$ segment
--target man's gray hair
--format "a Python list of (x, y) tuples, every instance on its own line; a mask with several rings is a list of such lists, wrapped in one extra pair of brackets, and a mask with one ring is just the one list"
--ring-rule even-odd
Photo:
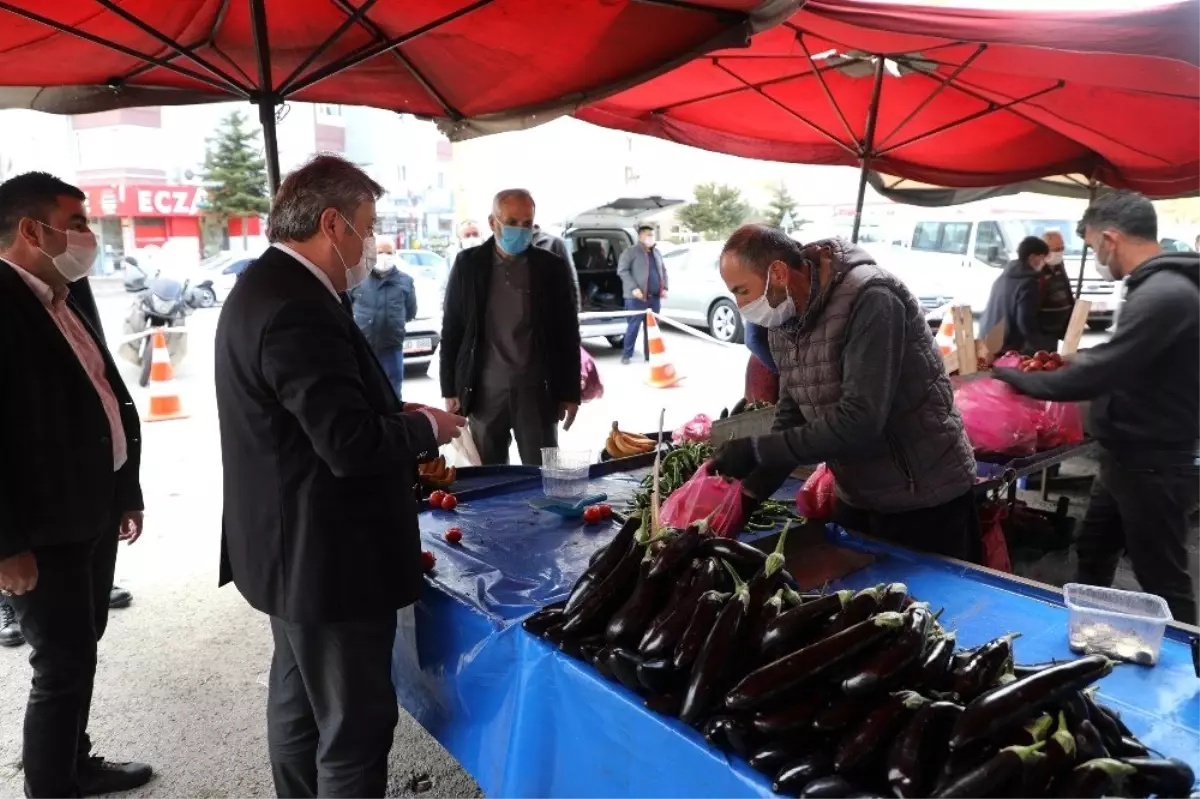
[(525, 200), (536, 207), (536, 204), (531, 194), (528, 190), (520, 188), (504, 189), (497, 193), (493, 200), (492, 211), (492, 215), (498, 218), (501, 212), (501, 208), (504, 203), (512, 199), (520, 199)]
[(803, 246), (780, 229), (758, 224), (746, 224), (736, 230), (727, 241), (723, 248), (721, 255), (732, 254), (740, 260), (742, 264), (760, 274), (765, 274), (770, 264), (776, 261), (782, 261), (791, 268), (798, 269), (809, 262), (803, 253)]
[(319, 232), (321, 215), (327, 208), (335, 208), (348, 220), (352, 220), (356, 209), (364, 202), (376, 200), (384, 193), (383, 188), (358, 167), (340, 156), (321, 153), (285, 178), (274, 198), (268, 221), (268, 238), (270, 242), (307, 241)]

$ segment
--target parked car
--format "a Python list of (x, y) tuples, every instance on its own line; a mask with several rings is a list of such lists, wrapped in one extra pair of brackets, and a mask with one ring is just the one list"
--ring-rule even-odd
[(718, 269), (723, 242), (700, 242), (675, 248), (664, 255), (664, 263), (668, 271), (670, 287), (667, 298), (662, 305), (663, 315), (699, 327), (707, 328), (710, 334), (719, 341), (741, 344), (744, 334), (743, 320), (734, 299), (721, 278)]
[(439, 346), (444, 298), (450, 265), (444, 257), (428, 250), (401, 249), (394, 253), (400, 260), (398, 267), (413, 278), (417, 296), (417, 317), (407, 324), (404, 345), (405, 373), (426, 374)]

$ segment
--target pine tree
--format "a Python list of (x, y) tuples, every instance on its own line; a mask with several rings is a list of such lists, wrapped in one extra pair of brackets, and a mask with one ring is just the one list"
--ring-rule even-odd
[(796, 202), (791, 196), (785, 184), (781, 181), (772, 187), (772, 197), (767, 206), (765, 224), (771, 227), (781, 228), (786, 217), (792, 218), (790, 227), (794, 229), (800, 225), (800, 220), (796, 220)]
[(745, 221), (750, 212), (748, 204), (742, 200), (741, 193), (738, 189), (724, 184), (704, 183), (696, 186), (694, 190), (696, 202), (683, 206), (677, 213), (677, 218), (693, 231), (711, 237), (726, 237)]
[(202, 177), (206, 184), (206, 200), (204, 207), (206, 213), (226, 223), (233, 218), (242, 218), (243, 248), (247, 247), (249, 219), (266, 213), (270, 207), (267, 185), (266, 164), (259, 141), (260, 130), (245, 128), (246, 118), (239, 110), (222, 119), (214, 137), (209, 139)]

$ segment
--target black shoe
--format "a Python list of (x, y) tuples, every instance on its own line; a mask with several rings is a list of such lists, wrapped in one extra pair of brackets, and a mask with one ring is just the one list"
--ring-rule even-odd
[(109, 609), (118, 609), (128, 607), (132, 601), (132, 596), (131, 592), (118, 586), (114, 585), (110, 591)]
[(627, 365), (631, 363), (631, 358), (629, 357), (621, 357), (621, 362), (623, 365)]
[(93, 796), (132, 790), (149, 782), (153, 775), (152, 768), (146, 764), (109, 761), (101, 757), (92, 756), (78, 762), (78, 783), (81, 796)]
[(23, 645), (25, 641), (23, 634), (16, 618), (14, 609), (6, 600), (0, 603), (0, 646), (9, 647), (15, 647)]

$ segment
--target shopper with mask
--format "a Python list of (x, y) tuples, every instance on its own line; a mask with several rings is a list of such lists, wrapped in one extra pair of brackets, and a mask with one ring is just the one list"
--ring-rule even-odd
[(215, 382), (222, 451), (223, 503), (220, 582), (233, 581), (252, 607), (269, 615), (274, 644), (267, 699), (268, 747), (278, 796), (383, 796), (387, 788), (388, 758), (398, 714), (390, 667), (399, 610), (415, 602), (424, 584), (415, 492), (418, 465), (456, 436), (466, 420), (438, 409), (402, 404), (360, 330), (340, 305), (337, 294), (364, 282), (375, 259), (375, 202), (383, 190), (357, 167), (337, 156), (321, 155), (287, 177), (274, 197), (268, 223), (269, 249), (247, 268), (222, 308), (215, 340)]
[(92, 795), (137, 788), (151, 779), (150, 766), (112, 762), (91, 755), (88, 725), (99, 640), (104, 633), (119, 539), (133, 543), (141, 534), (143, 505), (140, 484), (140, 427), (138, 414), (100, 335), (70, 294), (69, 285), (90, 273), (97, 251), (80, 190), (48, 174), (32, 172), (0, 184), (0, 374), (20, 379), (0, 380), (0, 438), (5, 457), (0, 462), (0, 592), (6, 595), (32, 651), (33, 682), (25, 717), (22, 760), (27, 797)]
[(1018, 258), (1011, 261), (992, 285), (987, 305), (981, 320), (981, 330), (988, 333), (997, 325), (1003, 323), (1004, 329), (1001, 352), (1014, 351), (1031, 355), (1042, 349), (1055, 349), (1056, 340), (1043, 334), (1040, 325), (1039, 310), (1041, 298), (1039, 279), (1049, 253), (1049, 247), (1043, 239), (1029, 235), (1018, 244)]
[(507, 464), (514, 436), (523, 464), (541, 465), (541, 448), (557, 446), (558, 422), (570, 429), (580, 402), (580, 338), (572, 269), (562, 258), (532, 246), (535, 204), (528, 190), (510, 188), (495, 195), (489, 223), (494, 236), (479, 246), (460, 253), (452, 268), (445, 297), (439, 377), (447, 409), (469, 417), (471, 433), (484, 465)]
[(1125, 280), (1126, 294), (1118, 327), (1109, 340), (1077, 353), (1068, 367), (1053, 373), (1024, 373), (1014, 370), (996, 370), (995, 375), (1031, 397), (1059, 401), (1089, 401), (1089, 432), (1100, 443), (1100, 469), (1092, 488), (1089, 506), (1076, 540), (1078, 559), (1077, 582), (1111, 586), (1122, 551), (1127, 553), (1140, 586), (1165, 598), (1176, 621), (1197, 623), (1196, 594), (1189, 572), (1189, 516), (1200, 500), (1197, 463), (1200, 428), (1200, 253), (1161, 251), (1155, 209), (1146, 197), (1129, 191), (1115, 191), (1095, 201), (1084, 214), (1080, 232), (1095, 253), (1096, 269), (1105, 279)]
[(940, 355), (919, 303), (898, 279), (877, 266), (866, 251), (843, 239), (830, 239), (803, 246), (777, 229), (749, 224), (737, 230), (725, 244), (719, 271), (747, 321), (769, 328), (769, 346), (779, 372), (779, 400), (773, 434), (727, 442), (717, 451), (712, 464), (718, 473), (744, 480), (743, 490), (753, 501), (769, 497), (798, 465), (826, 462), (836, 478), (836, 519), (846, 527), (915, 548), (977, 562), (982, 553), (973, 493), (975, 463)]
[(417, 317), (417, 302), (415, 286), (412, 277), (398, 269), (391, 241), (381, 241), (377, 246), (378, 256), (369, 276), (352, 292), (354, 317), (356, 323), (378, 358), (398, 397), (402, 396), (404, 369), (403, 347), (407, 324)]
[[(638, 243), (626, 249), (619, 259), (617, 272), (622, 281), (625, 308), (629, 310), (661, 312), (661, 301), (667, 297), (668, 281), (666, 269), (660, 251), (656, 248), (655, 230), (652, 226), (644, 225), (638, 228)], [(627, 364), (631, 362), (638, 333), (645, 324), (645, 313), (630, 316), (624, 337), (622, 363)], [(643, 336), (644, 358), (649, 361), (649, 346), (648, 337)]]
[(1065, 244), (1062, 232), (1052, 229), (1045, 232), (1042, 237), (1049, 248), (1049, 254), (1039, 275), (1038, 327), (1050, 345), (1045, 349), (1056, 350), (1057, 344), (1065, 335), (1074, 307), (1074, 296), (1064, 260)]

